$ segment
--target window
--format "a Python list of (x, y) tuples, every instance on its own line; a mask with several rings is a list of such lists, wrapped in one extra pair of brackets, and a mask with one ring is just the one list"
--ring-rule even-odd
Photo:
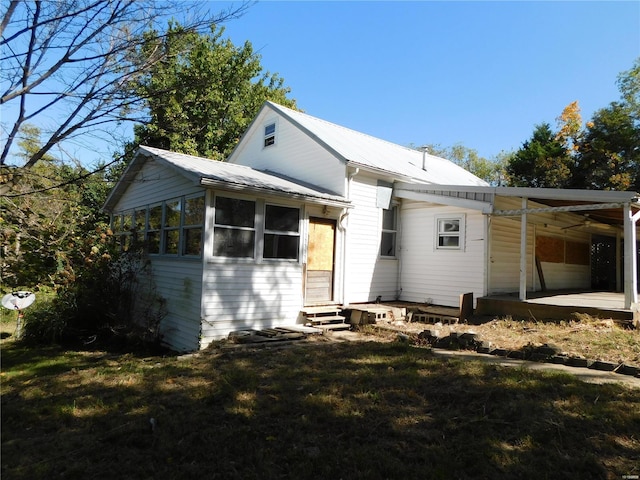
[(266, 205), (265, 210), (265, 227), (263, 253), (263, 258), (268, 259), (288, 259), (297, 260), (299, 255), (300, 234), (299, 231), (300, 209), (295, 208), (271, 205)]
[(183, 240), (182, 255), (200, 255), (202, 250), (202, 237), (204, 217), (205, 207), (204, 196), (185, 199), (184, 210), (183, 233)]
[(140, 245), (144, 239), (144, 235), (146, 228), (146, 222), (147, 208), (142, 208), (135, 210), (135, 240), (138, 245)]
[(128, 251), (130, 247), (132, 242), (131, 238), (131, 234), (133, 227), (133, 211), (128, 211), (123, 213), (122, 218), (122, 222), (120, 234), (120, 246), (123, 251)]
[(168, 254), (178, 254), (179, 248), (182, 203), (180, 199), (165, 202), (164, 207), (164, 222), (163, 227), (164, 236), (163, 253)]
[(264, 147), (267, 147), (275, 144), (275, 136), (276, 126), (275, 122), (265, 126), (264, 133)]
[(395, 257), (396, 253), (396, 237), (397, 229), (396, 225), (397, 207), (393, 207), (389, 209), (383, 209), (382, 214), (382, 230), (380, 255), (384, 257)]
[(122, 246), (122, 250), (127, 250), (132, 241), (139, 242), (146, 241), (146, 247), (147, 253), (156, 255), (161, 254), (179, 256), (200, 256), (202, 251), (205, 210), (205, 196), (201, 194), (196, 196), (186, 197), (180, 197), (146, 207), (139, 207), (132, 211), (121, 213), (113, 218), (113, 225)]
[(463, 230), (464, 228), (464, 217), (453, 217), (449, 218), (437, 218), (437, 238), (436, 249), (455, 249), (459, 250), (463, 248), (464, 240)]
[(223, 257), (254, 258), (255, 242), (255, 202), (241, 199), (222, 197), (216, 197), (215, 201), (214, 240), (214, 255)]
[(153, 254), (160, 254), (160, 235), (162, 224), (162, 204), (149, 207), (147, 232), (146, 235), (148, 253)]

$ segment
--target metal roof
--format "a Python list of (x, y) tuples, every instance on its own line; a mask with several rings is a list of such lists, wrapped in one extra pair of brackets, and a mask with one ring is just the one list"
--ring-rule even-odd
[[(436, 185), (422, 186), (405, 182), (396, 182), (394, 189), (395, 195), (407, 198), (468, 207), (482, 210), (486, 213), (492, 213), (486, 207), (493, 204), (496, 196), (526, 198), (539, 204), (545, 205), (557, 211), (570, 211), (581, 214), (590, 219), (600, 223), (620, 226), (624, 224), (622, 206), (627, 203), (634, 211), (640, 209), (640, 194), (632, 191), (612, 191), (573, 189), (538, 188), (520, 187), (485, 187), (442, 185)], [(513, 215), (520, 214), (522, 209), (515, 209)]]
[(164, 163), (197, 184), (205, 186), (214, 186), (224, 190), (239, 191), (284, 196), (317, 203), (346, 206), (350, 203), (343, 197), (314, 186), (280, 176), (271, 172), (261, 171), (245, 166), (218, 161), (195, 156), (177, 153), (157, 148), (145, 146), (140, 146), (133, 160), (117, 186), (111, 193), (105, 204), (105, 209), (113, 208), (117, 200), (124, 190), (124, 185), (128, 184), (127, 179), (131, 180), (141, 168), (145, 157), (149, 157)]
[[(401, 146), (285, 107), (272, 102), (266, 102), (267, 106), (284, 116), (335, 155), (350, 165), (384, 173), (391, 176), (432, 184), (487, 186), (488, 183), (448, 160), (407, 147)], [(422, 169), (424, 159), (426, 170)]]

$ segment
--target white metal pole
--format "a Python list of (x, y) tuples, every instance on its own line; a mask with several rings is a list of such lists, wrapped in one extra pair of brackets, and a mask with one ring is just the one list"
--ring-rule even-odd
[(630, 309), (638, 304), (637, 281), (636, 237), (636, 228), (635, 221), (637, 221), (632, 212), (630, 204), (624, 205), (624, 248), (625, 252), (624, 259), (624, 270), (625, 274), (624, 281), (625, 305), (625, 309)]
[(526, 211), (528, 203), (528, 199), (524, 196), (522, 199), (522, 206), (523, 212), (521, 215), (521, 226), (520, 265), (520, 276), (519, 299), (523, 301), (528, 297), (526, 292), (527, 286), (527, 213)]

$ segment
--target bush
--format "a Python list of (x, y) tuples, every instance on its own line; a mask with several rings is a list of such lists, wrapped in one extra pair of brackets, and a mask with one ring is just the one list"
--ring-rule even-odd
[(39, 300), (32, 306), (24, 311), (22, 334), (20, 340), (30, 344), (49, 344), (58, 343), (61, 339), (67, 328), (69, 319), (75, 314), (74, 298), (65, 294), (61, 294), (53, 297), (48, 296), (43, 299)]
[(74, 283), (61, 287), (53, 299), (39, 303), (29, 310), (25, 310), (23, 340), (32, 344), (47, 344), (63, 342), (104, 343), (117, 338), (119, 343), (132, 341), (145, 344), (160, 344), (160, 323), (165, 314), (165, 301), (156, 292), (150, 273), (150, 263), (141, 249), (112, 255), (106, 255), (87, 263), (86, 267), (78, 273)]

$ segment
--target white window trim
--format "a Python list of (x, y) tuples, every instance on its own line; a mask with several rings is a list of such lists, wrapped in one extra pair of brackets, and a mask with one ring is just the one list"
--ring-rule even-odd
[[(206, 197), (204, 193), (184, 196), (182, 199), (183, 204), (180, 226), (180, 256), (187, 258), (201, 258), (205, 249), (204, 242), (205, 219), (206, 215)], [(186, 224), (186, 206), (188, 200), (199, 199), (197, 198), (202, 198), (204, 209), (200, 224)], [(200, 253), (196, 255), (194, 254), (188, 254), (184, 252), (186, 245), (186, 230), (193, 230), (199, 228), (201, 229), (200, 249)]]
[[(262, 137), (262, 149), (273, 147), (277, 144), (278, 130), (278, 124), (277, 119), (273, 119), (264, 123), (262, 129), (263, 136)], [(272, 125), (274, 126), (274, 132), (271, 134), (266, 134), (266, 128)], [(266, 144), (268, 138), (273, 138), (273, 143)]]
[[(161, 249), (160, 254), (167, 257), (179, 257), (181, 250), (182, 239), (181, 232), (181, 228), (183, 217), (184, 201), (184, 197), (177, 197), (163, 201), (163, 218), (161, 232)], [(179, 216), (177, 225), (170, 226), (166, 225), (168, 214), (169, 204), (178, 202), (179, 210)], [(176, 247), (176, 252), (167, 252), (167, 236), (169, 232), (178, 232), (178, 243)]]
[[(434, 235), (434, 250), (443, 251), (451, 251), (456, 252), (461, 251), (465, 251), (466, 223), (466, 214), (452, 214), (450, 215), (439, 215), (435, 216)], [(444, 220), (459, 220), (459, 232), (455, 235), (446, 235), (449, 236), (459, 236), (459, 245), (455, 247), (449, 246), (439, 246), (439, 240), (442, 234), (439, 230), (440, 222)]]
[[(398, 205), (392, 203), (387, 209), (380, 208), (380, 215), (381, 229), (380, 238), (382, 243), (382, 233), (394, 233), (394, 255), (383, 255), (381, 251), (381, 246), (378, 253), (379, 258), (384, 259), (398, 259), (398, 235), (399, 213), (399, 209)], [(391, 230), (387, 229), (384, 229), (384, 210), (395, 210), (394, 215), (394, 224), (395, 229)]]
[[(120, 227), (116, 234), (126, 234), (131, 235), (132, 231), (137, 229), (137, 214), (144, 212), (144, 218), (143, 225), (137, 233), (143, 242), (147, 242), (149, 233), (158, 235), (159, 252), (152, 252), (146, 251), (148, 255), (156, 257), (195, 259), (202, 258), (204, 251), (204, 234), (206, 210), (206, 203), (204, 214), (200, 224), (193, 224), (185, 225), (185, 208), (187, 200), (201, 197), (206, 200), (204, 193), (198, 193), (185, 196), (177, 197), (127, 210), (113, 215), (112, 226), (117, 227), (114, 223), (117, 217), (119, 220)], [(202, 231), (201, 246), (200, 253), (196, 255), (183, 253), (185, 241), (186, 241), (185, 230), (195, 229), (199, 227)], [(167, 203), (179, 201), (181, 205), (180, 212), (180, 216), (178, 225), (170, 226), (165, 226)], [(167, 253), (165, 234), (170, 231), (177, 231), (179, 236), (177, 253)], [(151, 210), (160, 206), (161, 212), (160, 227), (152, 229), (150, 227)], [(132, 215), (132, 221), (136, 226), (126, 232), (120, 232), (122, 223), (122, 216), (128, 213)]]
[[(254, 263), (259, 261), (259, 254), (261, 258), (262, 240), (262, 225), (264, 221), (262, 215), (260, 202), (255, 198), (243, 195), (236, 195), (225, 191), (220, 193), (215, 193), (212, 200), (213, 202), (211, 210), (212, 212), (212, 245), (211, 258), (216, 261), (222, 260), (224, 261)], [(234, 257), (215, 255), (215, 228), (223, 228), (250, 231), (254, 231), (254, 238), (253, 255), (249, 257)], [(218, 197), (242, 200), (249, 201), (254, 203), (254, 227), (244, 227), (230, 226), (216, 223), (215, 218), (216, 202)]]
[[(260, 258), (257, 261), (272, 262), (300, 263), (302, 255), (302, 210), (300, 206), (269, 202), (264, 202), (263, 206), (264, 210), (262, 218), (262, 236), (263, 242), (265, 234), (273, 234), (285, 236), (293, 236), (298, 237), (298, 254), (296, 259), (278, 258), (264, 258), (263, 255), (264, 244), (263, 244), (259, 253)], [(266, 212), (267, 206), (283, 207), (298, 210), (298, 232), (290, 231), (286, 231), (268, 230), (266, 227)]]
[[(144, 241), (147, 242), (149, 233), (156, 233), (158, 236), (158, 252), (148, 252), (148, 255), (159, 256), (163, 255), (163, 245), (164, 241), (163, 237), (164, 213), (164, 202), (157, 202), (147, 206), (147, 222), (145, 230)], [(160, 206), (160, 224), (159, 228), (150, 229), (151, 210)]]

